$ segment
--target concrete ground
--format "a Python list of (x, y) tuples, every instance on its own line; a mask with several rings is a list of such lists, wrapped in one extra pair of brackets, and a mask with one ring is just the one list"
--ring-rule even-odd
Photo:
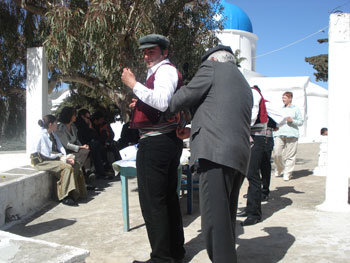
[[(325, 177), (312, 176), (312, 170), (317, 164), (317, 156), (319, 149), (319, 143), (299, 144), (296, 167), (292, 180), (286, 182), (281, 178), (272, 178), (270, 200), (262, 205), (263, 213), (263, 221), (253, 226), (241, 227), (239, 222), (245, 218), (238, 218), (236, 230), (237, 234), (237, 243), (238, 261), (242, 263), (272, 263), (276, 262), (293, 263), (298, 262), (305, 263), (314, 262), (323, 263), (327, 262), (338, 263), (350, 262), (350, 213), (341, 213), (325, 212), (316, 210), (316, 206), (324, 202), (325, 196)], [(58, 203), (52, 202), (32, 217), (5, 230), (22, 236), (90, 250), (90, 255), (85, 262), (89, 263), (131, 263), (134, 259), (145, 260), (149, 258), (150, 249), (144, 224), (139, 205), (136, 179), (129, 180), (130, 222), (132, 230), (128, 232), (123, 232), (121, 193), (121, 185), (118, 177), (110, 181), (97, 180), (98, 190), (89, 193), (89, 198), (77, 207), (69, 207)], [(181, 199), (185, 234), (186, 262), (203, 263), (210, 262), (207, 256), (201, 233), (199, 208), (198, 203), (198, 192), (194, 192), (194, 206), (192, 215), (186, 215), (186, 196)], [(244, 207), (246, 200), (242, 197), (247, 191), (247, 181), (246, 179), (240, 193), (239, 207)]]

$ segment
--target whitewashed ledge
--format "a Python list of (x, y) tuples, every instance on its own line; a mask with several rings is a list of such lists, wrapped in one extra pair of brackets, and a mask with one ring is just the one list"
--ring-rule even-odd
[(54, 191), (53, 185), (54, 183), (52, 175), (48, 174), (47, 172), (39, 171), (29, 166), (22, 167), (16, 168), (4, 172), (0, 172), (0, 229), (5, 230), (8, 225), (12, 225), (17, 221), (28, 216), (44, 207), (51, 199)]
[(90, 251), (83, 249), (64, 245), (60, 245), (53, 243), (24, 237), (2, 231), (0, 231), (0, 262), (3, 263), (74, 263), (84, 263), (86, 258), (90, 255)]

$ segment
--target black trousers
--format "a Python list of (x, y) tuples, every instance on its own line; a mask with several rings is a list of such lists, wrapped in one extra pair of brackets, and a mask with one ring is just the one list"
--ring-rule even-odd
[(268, 196), (270, 192), (270, 188), (269, 190), (271, 179), (271, 157), (274, 145), (274, 141), (273, 137), (266, 137), (266, 140), (262, 158), (260, 169), (262, 181), (262, 195)]
[(235, 247), (235, 232), (236, 216), (239, 192), (243, 175), (234, 169), (203, 159), (199, 159), (200, 175), (200, 202), (202, 229), (204, 236), (208, 255), (211, 261), (217, 263), (233, 263), (237, 262), (237, 257)]
[(166, 262), (172, 262), (173, 259), (182, 259), (185, 253), (184, 246), (184, 236), (182, 218), (177, 191), (177, 171), (182, 150), (182, 140), (177, 138), (175, 132), (172, 133), (144, 138), (140, 140), (136, 163), (137, 167), (137, 173), (139, 196), (140, 205), (145, 222), (148, 236), (152, 251), (151, 258), (151, 263)]
[(246, 210), (248, 217), (255, 218), (260, 220), (262, 216), (261, 207), (261, 198), (262, 192), (261, 187), (262, 183), (260, 175), (260, 169), (262, 161), (265, 144), (265, 136), (252, 136), (254, 141), (254, 145), (251, 149), (251, 153), (248, 171), (247, 178), (249, 182), (248, 192), (247, 197), (247, 203)]
[(90, 155), (95, 167), (96, 173), (101, 176), (102, 176), (105, 174), (105, 170), (103, 164), (104, 163), (103, 152), (104, 151), (103, 147), (99, 141), (95, 140), (91, 140), (89, 143), (89, 144), (91, 155)]

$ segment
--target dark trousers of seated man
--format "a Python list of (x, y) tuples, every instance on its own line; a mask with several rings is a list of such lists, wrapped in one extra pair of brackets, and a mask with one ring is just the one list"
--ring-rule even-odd
[(271, 157), (274, 145), (274, 141), (273, 137), (266, 137), (266, 141), (263, 153), (263, 155), (260, 168), (262, 181), (262, 196), (264, 197), (268, 197), (270, 192), (269, 186), (270, 188), (271, 174)]
[(90, 151), (91, 158), (94, 164), (94, 165), (96, 172), (99, 176), (103, 176), (105, 175), (105, 171), (103, 163), (104, 163), (103, 156), (103, 151), (104, 151), (103, 147), (99, 141), (95, 140), (91, 140), (89, 143)]
[(199, 194), (200, 198), (200, 202), (202, 229), (207, 249), (208, 255), (212, 262), (219, 263), (233, 263), (237, 262), (235, 246), (235, 230), (239, 191), (244, 177), (244, 175), (232, 168), (215, 163), (205, 159), (199, 159), (200, 175), (200, 190)]
[(260, 169), (264, 150), (266, 142), (266, 136), (257, 136), (251, 135), (254, 141), (254, 145), (251, 149), (251, 153), (248, 171), (247, 178), (249, 182), (248, 192), (247, 197), (247, 202), (246, 209), (247, 217), (256, 219), (261, 220), (262, 216), (261, 205), (262, 185), (262, 181), (260, 175)]
[(139, 197), (140, 205), (145, 222), (148, 236), (152, 251), (151, 258), (151, 263), (166, 262), (172, 262), (173, 259), (178, 260), (183, 258), (185, 253), (184, 246), (184, 236), (182, 218), (177, 192), (178, 168), (183, 146), (182, 140), (178, 139), (175, 132), (176, 131), (162, 135), (152, 136), (144, 138), (139, 141), (139, 148), (137, 154), (137, 174)]

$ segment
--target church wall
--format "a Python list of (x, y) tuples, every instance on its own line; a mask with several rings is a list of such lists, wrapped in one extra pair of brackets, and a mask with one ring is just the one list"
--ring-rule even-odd
[(238, 49), (241, 51), (240, 56), (246, 58), (245, 60), (241, 62), (241, 68), (250, 70), (255, 71), (256, 67), (256, 62), (255, 58), (256, 54), (256, 44), (257, 36), (251, 33), (239, 30), (225, 30), (217, 34), (218, 37), (223, 45), (227, 45), (231, 47), (234, 52)]
[(326, 127), (328, 127), (328, 97), (311, 96), (307, 96), (307, 111), (308, 117), (307, 136), (311, 138), (316, 138), (320, 136), (320, 132), (321, 128)]

